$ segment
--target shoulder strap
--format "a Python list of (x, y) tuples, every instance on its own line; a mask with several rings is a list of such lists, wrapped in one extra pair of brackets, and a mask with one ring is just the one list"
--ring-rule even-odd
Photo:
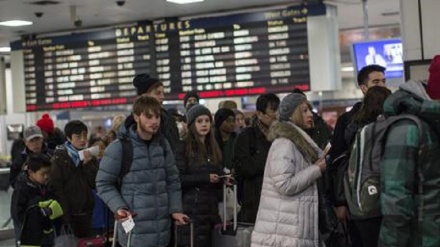
[(164, 156), (166, 159), (167, 153), (167, 147), (166, 142), (164, 137), (160, 137), (159, 142), (159, 143), (162, 148), (164, 152)]
[(118, 187), (120, 187), (122, 180), (122, 179), (130, 170), (133, 159), (133, 147), (130, 138), (126, 137), (121, 137), (119, 139), (122, 146), (122, 162), (119, 176), (118, 181)]

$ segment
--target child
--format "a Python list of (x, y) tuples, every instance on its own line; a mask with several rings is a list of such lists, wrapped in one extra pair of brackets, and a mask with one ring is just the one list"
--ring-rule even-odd
[(82, 122), (78, 120), (73, 120), (67, 123), (64, 130), (67, 140), (63, 145), (57, 146), (52, 159), (51, 182), (55, 195), (59, 200), (64, 212), (62, 219), (62, 225), (71, 227), (76, 237), (81, 238), (91, 237), (94, 235), (92, 229), (92, 217), (94, 206), (94, 197), (92, 191), (95, 187), (95, 179), (98, 168), (97, 159), (88, 151), (84, 149), (84, 159), (80, 158), (79, 152), (85, 148), (87, 143), (87, 126)]
[(36, 154), (28, 157), (26, 162), (27, 166), (27, 170), (20, 174), (17, 180), (15, 189), (12, 196), (11, 207), (11, 214), (13, 218), (18, 224), (20, 230), (19, 241), (18, 245), (25, 246), (52, 246), (55, 234), (51, 221), (57, 218), (63, 214), (60, 204), (55, 200), (47, 188), (51, 163), (48, 157), (43, 154)]

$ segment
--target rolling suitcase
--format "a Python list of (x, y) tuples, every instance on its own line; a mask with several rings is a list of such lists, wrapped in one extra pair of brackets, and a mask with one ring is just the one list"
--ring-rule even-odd
[[(235, 202), (233, 203), (234, 207), (233, 214), (233, 220), (232, 224), (228, 224), (228, 222), (224, 221), (220, 229), (216, 228), (213, 230), (212, 237), (212, 247), (250, 247), (251, 235), (254, 227), (253, 224), (237, 223), (237, 185), (234, 185), (233, 188), (234, 196), (232, 197)], [(226, 219), (228, 218), (227, 215), (226, 202), (227, 198), (226, 191), (227, 188), (225, 184), (223, 187), (223, 213)]]
[[(117, 247), (120, 245), (118, 244), (117, 243), (117, 227), (118, 221), (115, 220), (114, 224), (113, 235), (112, 243), (111, 247)], [(191, 220), (189, 221), (190, 227), (190, 247), (194, 247), (194, 225), (192, 221)], [(179, 226), (175, 224), (174, 229), (174, 240), (175, 238), (174, 247), (180, 246), (178, 244), (179, 239), (178, 236), (178, 230)], [(132, 231), (131, 230), (128, 234), (127, 243), (126, 247), (131, 247), (131, 235)]]
[[(190, 219), (189, 223), (190, 231), (190, 246), (188, 247), (194, 247), (194, 225), (192, 221)], [(179, 242), (180, 238), (179, 237), (178, 230), (179, 226), (175, 224), (174, 227), (174, 247), (178, 247), (179, 246)], [(183, 227), (182, 225), (181, 227)]]
[[(114, 223), (113, 236), (112, 243), (111, 247), (120, 247), (119, 243), (118, 245), (117, 236), (118, 235), (117, 228), (119, 223), (116, 219)], [(131, 230), (128, 234), (126, 247), (131, 247), (131, 235), (132, 231)]]

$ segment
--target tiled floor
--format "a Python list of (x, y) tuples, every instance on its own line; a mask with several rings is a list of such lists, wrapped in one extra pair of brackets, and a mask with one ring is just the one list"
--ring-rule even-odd
[[(4, 227), (3, 227), (10, 217), (10, 200), (12, 191), (10, 190), (8, 191), (0, 191), (0, 209), (1, 207), (0, 214), (0, 232), (4, 229), (10, 229), (14, 226), (12, 226), (12, 222), (10, 222)], [(14, 239), (12, 239), (2, 240), (4, 239), (0, 240), (0, 247), (14, 247)], [(1, 237), (3, 238), (5, 234), (0, 234)]]
[(14, 243), (14, 239), (10, 239), (8, 240), (0, 241), (0, 247), (15, 247)]

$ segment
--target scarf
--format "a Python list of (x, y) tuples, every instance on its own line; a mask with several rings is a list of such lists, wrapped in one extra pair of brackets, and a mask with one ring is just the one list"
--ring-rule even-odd
[(81, 161), (79, 155), (78, 150), (74, 147), (73, 146), (69, 141), (66, 141), (64, 144), (65, 147), (67, 151), (69, 156), (72, 160), (75, 165), (75, 167), (78, 167)]
[(312, 163), (314, 163), (323, 156), (323, 152), (306, 132), (302, 129), (289, 121), (276, 121), (271, 125), (268, 138), (269, 141), (273, 141), (279, 137), (283, 137), (288, 139), (292, 141), (296, 145), (298, 149), (304, 156), (308, 160)]
[(269, 128), (263, 124), (259, 118), (258, 119), (257, 115), (254, 115), (251, 120), (251, 123), (252, 127), (257, 128), (267, 137), (269, 133)]

